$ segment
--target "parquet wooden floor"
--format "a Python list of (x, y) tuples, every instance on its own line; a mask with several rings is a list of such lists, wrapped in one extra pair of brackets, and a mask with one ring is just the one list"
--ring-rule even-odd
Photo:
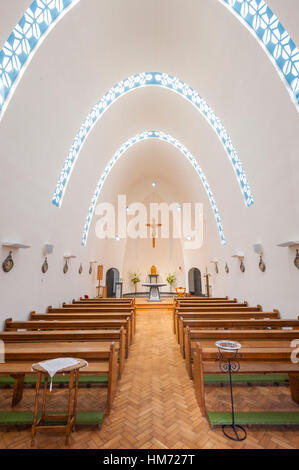
[[(80, 428), (72, 435), (70, 448), (141, 449), (155, 448), (159, 449), (242, 448), (299, 448), (299, 429), (289, 429), (280, 427), (266, 428), (249, 428), (247, 441), (236, 443), (227, 440), (220, 429), (211, 430), (205, 419), (202, 418), (194, 396), (193, 384), (189, 379), (171, 328), (171, 313), (160, 311), (138, 313), (136, 338), (119, 385), (112, 412), (105, 420), (101, 430), (93, 428)], [(298, 410), (297, 406), (291, 401), (288, 386), (259, 386), (255, 387), (235, 386), (235, 402), (238, 410), (262, 409), (267, 410)], [(30, 448), (30, 429), (8, 428), (0, 428), (0, 448)], [(105, 391), (97, 388), (79, 389), (79, 410), (102, 410)], [(207, 390), (207, 405), (210, 410), (229, 410), (229, 393), (227, 387), (210, 386)], [(64, 448), (64, 437), (60, 434), (48, 434), (37, 434), (36, 448)], [(56, 388), (52, 393), (50, 404), (53, 409), (65, 405), (65, 390)], [(33, 409), (34, 390), (26, 389), (22, 402), (18, 405), (18, 409)], [(2, 390), (0, 392), (0, 410), (8, 410), (11, 397), (11, 390)]]

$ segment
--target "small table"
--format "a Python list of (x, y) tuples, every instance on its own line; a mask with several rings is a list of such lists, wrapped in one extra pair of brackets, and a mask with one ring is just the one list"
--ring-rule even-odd
[[(36, 433), (38, 431), (65, 431), (66, 435), (66, 445), (68, 445), (71, 432), (75, 430), (76, 417), (77, 413), (78, 384), (79, 382), (79, 369), (80, 369), (86, 366), (86, 361), (78, 358), (78, 364), (59, 370), (58, 373), (69, 373), (70, 375), (68, 393), (68, 407), (67, 414), (52, 414), (46, 415), (46, 406), (47, 390), (49, 375), (47, 371), (37, 363), (32, 366), (32, 370), (37, 373), (36, 389), (34, 413), (32, 429), (32, 438), (31, 445), (34, 445)], [(42, 395), (42, 408), (40, 417), (38, 417), (39, 395), (42, 377), (44, 377), (44, 385)], [(60, 420), (65, 420), (66, 424), (57, 424)]]
[(145, 287), (149, 287), (150, 289), (149, 293), (148, 302), (159, 302), (161, 301), (159, 288), (162, 287), (166, 286), (168, 284), (162, 283), (143, 283), (145, 284), (141, 284)]

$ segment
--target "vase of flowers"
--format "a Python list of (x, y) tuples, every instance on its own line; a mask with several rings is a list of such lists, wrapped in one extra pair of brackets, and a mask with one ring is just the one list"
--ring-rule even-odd
[(134, 285), (135, 293), (137, 293), (137, 286), (140, 281), (140, 278), (141, 274), (136, 272), (132, 272), (134, 273), (130, 273), (130, 280), (133, 285)]
[(170, 286), (170, 291), (172, 292), (173, 285), (174, 285), (176, 280), (175, 273), (168, 273), (166, 279), (167, 282)]

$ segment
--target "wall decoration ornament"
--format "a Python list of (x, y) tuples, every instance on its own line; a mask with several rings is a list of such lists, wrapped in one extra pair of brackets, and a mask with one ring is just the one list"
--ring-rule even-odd
[(244, 169), (227, 131), (223, 124), (219, 118), (197, 91), (181, 80), (166, 73), (154, 72), (146, 72), (133, 75), (121, 81), (109, 90), (105, 94), (94, 106), (83, 122), (74, 139), (61, 171), (52, 200), (52, 202), (55, 206), (60, 207), (62, 203), (63, 197), (73, 169), (80, 152), (89, 134), (97, 122), (108, 109), (120, 98), (129, 92), (139, 88), (150, 86), (157, 86), (169, 90), (178, 94), (191, 103), (200, 113), (206, 120), (215, 132), (221, 142), (232, 165), (246, 204), (249, 207), (254, 203), (253, 196), (250, 189)]
[(294, 260), (294, 264), (298, 270), (299, 268), (299, 251), (297, 248), (296, 251), (296, 255)]
[(117, 151), (106, 167), (99, 180), (90, 205), (85, 224), (83, 233), (82, 242), (81, 241), (82, 246), (86, 246), (89, 229), (97, 200), (106, 179), (115, 164), (122, 155), (131, 147), (139, 142), (154, 139), (169, 143), (180, 151), (187, 159), (191, 164), (199, 176), (209, 198), (216, 221), (222, 245), (226, 245), (226, 241), (220, 216), (214, 197), (207, 180), (196, 159), (177, 139), (161, 131), (146, 131), (136, 135), (125, 142)]
[(46, 257), (43, 264), (41, 269), (44, 274), (48, 271), (48, 266), (47, 257)]
[(90, 264), (89, 273), (90, 276), (92, 273), (92, 264)]
[(245, 271), (245, 266), (243, 260), (244, 259), (241, 259), (240, 264), (240, 269), (243, 274)]
[(263, 260), (262, 255), (260, 255), (259, 268), (262, 272), (265, 272), (266, 268), (266, 266)]
[(63, 272), (65, 275), (68, 271), (68, 261), (66, 258), (65, 263), (63, 268)]
[(83, 268), (82, 263), (81, 263), (78, 271), (80, 275), (82, 274), (83, 270)]
[(215, 270), (216, 274), (219, 274), (219, 268), (218, 264), (219, 262), (216, 258), (215, 260), (211, 260), (211, 263), (214, 263)]
[(299, 112), (299, 51), (294, 42), (277, 17), (264, 0), (218, 0), (224, 5), (242, 22), (258, 41), (267, 54), (274, 65), (285, 84), (293, 102), (294, 102)]
[(12, 251), (10, 251), (8, 255), (4, 261), (3, 260), (2, 267), (3, 271), (6, 273), (10, 272), (14, 266), (14, 262), (12, 258)]
[(34, 0), (24, 13), (24, 14), (13, 30), (0, 52), (0, 119), (1, 119), (18, 84), (35, 53), (47, 35), (64, 15), (66, 13), (77, 4), (81, 0)]
[(225, 271), (228, 275), (229, 271), (229, 267), (227, 263), (225, 265)]

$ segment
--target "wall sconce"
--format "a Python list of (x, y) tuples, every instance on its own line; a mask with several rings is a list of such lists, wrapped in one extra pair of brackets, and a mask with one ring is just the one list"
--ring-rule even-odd
[(227, 263), (225, 265), (225, 271), (228, 275), (229, 271), (229, 267)]
[(245, 272), (244, 255), (244, 254), (239, 253), (241, 254), (232, 255), (233, 258), (238, 258), (240, 262), (240, 269), (243, 274)]
[(78, 272), (79, 272), (79, 275), (81, 275), (83, 271), (83, 267), (81, 262)]
[[(293, 247), (298, 247), (299, 245), (299, 241), (287, 241), (289, 242), (284, 242), (280, 244), (279, 244), (276, 246), (282, 247), (286, 247), (290, 248)], [(299, 269), (299, 249), (297, 248), (296, 249), (296, 254), (294, 260), (294, 264), (297, 269)]]
[(75, 255), (71, 255), (67, 254), (68, 255), (64, 255), (65, 263), (64, 267), (63, 268), (63, 273), (66, 274), (68, 270), (68, 260), (73, 258), (77, 258), (76, 257)]
[(43, 250), (43, 254), (45, 257), (45, 259), (42, 265), (41, 270), (44, 275), (48, 270), (48, 262), (47, 255), (53, 253), (54, 247), (54, 245), (46, 243), (44, 246)]
[(90, 261), (90, 265), (89, 272), (90, 276), (92, 273), (92, 265), (94, 264), (98, 264), (98, 261)]
[[(2, 268), (5, 273), (6, 273), (10, 272), (13, 268), (14, 266), (14, 262), (12, 258), (12, 251), (10, 250), (8, 255), (5, 259), (2, 264)], [(19, 243), (4, 242), (2, 245), (4, 247), (14, 249), (25, 249), (30, 248), (30, 246)]]
[(215, 270), (216, 274), (219, 274), (219, 269), (218, 265), (219, 261), (218, 259), (213, 259), (215, 260), (211, 260), (211, 263), (214, 263), (215, 267)]
[(263, 272), (265, 272), (266, 268), (266, 266), (263, 260), (263, 248), (261, 243), (256, 243), (258, 244), (253, 245), (254, 252), (258, 254), (260, 256), (259, 265), (259, 269)]

